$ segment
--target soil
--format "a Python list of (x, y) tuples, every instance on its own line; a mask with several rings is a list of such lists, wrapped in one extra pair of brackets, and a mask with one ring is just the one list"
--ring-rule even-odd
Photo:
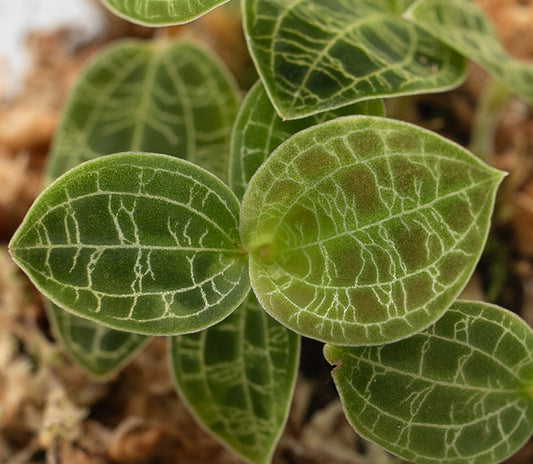
[[(65, 356), (51, 334), (39, 294), (12, 262), (7, 253), (7, 243), (40, 189), (42, 168), (66, 97), (81, 68), (89, 58), (109, 41), (128, 36), (150, 38), (154, 30), (131, 25), (110, 15), (106, 34), (72, 49), (73, 30), (65, 29), (46, 34), (34, 34), (27, 40), (33, 59), (33, 67), (25, 78), (22, 92), (8, 100), (0, 94), (0, 462), (8, 464), (42, 463), (67, 464), (90, 464), (243, 463), (198, 426), (178, 398), (168, 373), (164, 339), (156, 339), (128, 366), (105, 383), (94, 382)], [(483, 156), (493, 165), (510, 172), (499, 194), (493, 229), (484, 257), (466, 290), (468, 296), (493, 301), (516, 312), (533, 326), (533, 107), (516, 98), (510, 98), (498, 115)], [(403, 462), (358, 437), (345, 420), (319, 343), (304, 340), (301, 369), (290, 417), (274, 458), (274, 464), (390, 464)], [(472, 64), (466, 82), (456, 90), (442, 94), (409, 98), (389, 107), (389, 115), (410, 121), (433, 130), (466, 146), (470, 146), (476, 112), (488, 75)], [(187, 26), (158, 30), (157, 34), (185, 35), (205, 43), (220, 54), (237, 77), (244, 90), (256, 78), (244, 43), (238, 19), (226, 9), (219, 9)], [(477, 0), (494, 20), (498, 32), (509, 51), (518, 57), (533, 60), (533, 0)], [(512, 464), (533, 464), (533, 439), (505, 463)]]

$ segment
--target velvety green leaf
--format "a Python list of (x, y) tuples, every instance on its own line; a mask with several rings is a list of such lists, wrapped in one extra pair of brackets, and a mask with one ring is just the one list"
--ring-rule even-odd
[[(237, 97), (236, 88), (230, 76), (210, 54), (187, 42), (179, 41), (166, 44), (125, 41), (101, 51), (82, 74), (65, 107), (61, 123), (56, 134), (46, 170), (45, 183), (49, 183), (60, 175), (84, 161), (107, 154), (138, 149), (152, 152), (157, 151), (190, 159), (225, 179), (230, 128), (237, 110)], [(98, 377), (108, 376), (122, 366), (145, 342), (141, 335), (114, 330), (65, 311), (52, 303), (47, 301), (48, 314), (65, 349), (89, 374)]]
[(515, 452), (527, 440), (533, 429), (533, 331), (517, 316), (499, 307), (479, 302), (457, 301), (438, 322), (421, 333), (396, 343), (373, 347), (357, 347), (345, 348), (326, 345), (324, 353), (328, 361), (336, 366), (332, 373), (348, 419), (357, 432), (407, 460), (421, 464), (491, 464), (499, 462)]
[(47, 315), (53, 327), (55, 335), (60, 339), (67, 354), (77, 362), (89, 375), (102, 380), (110, 376), (123, 366), (148, 342), (150, 338), (139, 334), (114, 330), (85, 318), (76, 316), (60, 308), (49, 301), (46, 301)]
[(252, 177), (242, 202), (240, 227), (243, 244), (250, 254), (250, 273), (252, 286), (261, 304), (274, 318), (302, 335), (339, 345), (378, 344), (404, 338), (430, 325), (449, 307), (467, 282), (481, 254), (489, 227), (496, 189), (503, 177), (502, 173), (486, 165), (463, 148), (433, 133), (403, 122), (368, 116), (351, 116), (320, 124), (294, 135), (276, 149)]
[(250, 179), (257, 169), (274, 149), (290, 136), (306, 128), (337, 117), (356, 114), (362, 114), (383, 116), (385, 110), (381, 100), (369, 100), (359, 103), (299, 120), (284, 121), (278, 116), (267, 95), (260, 80), (250, 90), (242, 104), (232, 131), (229, 176), (229, 184), (238, 197), (242, 197)]
[(127, 20), (137, 24), (148, 26), (156, 26), (175, 25), (189, 22), (230, 0), (102, 0), (103, 4), (107, 7), (115, 14)]
[(125, 151), (142, 151), (172, 155), (187, 159), (218, 175), (222, 180), (227, 180), (228, 147), (231, 131), (238, 107), (238, 100), (236, 87), (230, 76), (213, 56), (202, 49), (184, 41), (164, 42), (125, 41), (111, 47), (98, 55), (81, 77), (64, 110), (61, 123), (53, 145), (51, 159), (47, 171), (47, 178), (52, 179), (82, 162), (103, 155)]
[(291, 2), (280, 0), (251, 0), (243, 2), (244, 24), (248, 45), (258, 71), (279, 114), (286, 119), (299, 118), (366, 99), (446, 90), (459, 85), (465, 76), (465, 61), (463, 57), (425, 31), (401, 16), (409, 2), (385, 0), (314, 0)]
[(296, 378), (299, 354), (299, 337), (273, 320), (261, 308), (251, 293), (247, 300), (234, 313), (216, 325), (202, 332), (172, 338), (171, 349), (171, 366), (178, 391), (198, 420), (223, 443), (253, 463), (269, 463), (286, 421)]
[(238, 222), (239, 202), (230, 189), (215, 176), (190, 162), (163, 155), (128, 153), (103, 157), (85, 163), (68, 172), (43, 191), (29, 211), (10, 243), (12, 256), (43, 294), (61, 307), (116, 329), (148, 334), (179, 334), (200, 330), (219, 321), (231, 313), (241, 302), (249, 290), (247, 259), (239, 246)]
[(421, 0), (414, 3), (411, 9), (406, 13), (406, 17), (414, 21), (420, 26), (462, 54), (476, 62), (504, 82), (509, 89), (526, 99), (533, 102), (533, 64), (515, 59), (506, 52), (498, 38), (497, 34), (492, 25), (475, 2), (463, 0)]

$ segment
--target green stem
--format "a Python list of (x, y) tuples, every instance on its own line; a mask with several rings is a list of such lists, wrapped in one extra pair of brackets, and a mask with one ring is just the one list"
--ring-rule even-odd
[(510, 98), (511, 93), (497, 78), (490, 78), (483, 91), (479, 100), (474, 119), (471, 136), (470, 149), (471, 151), (485, 161), (488, 161), (493, 150), (494, 133), (500, 113)]

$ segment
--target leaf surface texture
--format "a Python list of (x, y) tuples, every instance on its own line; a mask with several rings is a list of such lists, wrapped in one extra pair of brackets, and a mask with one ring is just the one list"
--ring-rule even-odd
[(388, 0), (313, 0), (288, 2), (284, 0), (248, 0), (243, 3), (243, 19), (249, 50), (269, 95), (279, 114), (286, 119), (300, 118), (367, 99), (441, 91), (456, 87), (464, 78), (466, 69), (464, 58), (435, 37), (402, 16), (409, 2)]
[(419, 334), (396, 343), (373, 347), (338, 347), (326, 344), (324, 352), (327, 360), (336, 366), (332, 373), (348, 419), (357, 432), (405, 459), (420, 464), (493, 464), (504, 460), (525, 443), (533, 429), (533, 332), (529, 326), (515, 315), (501, 308), (481, 302), (456, 301), (438, 322)]
[(285, 140), (296, 133), (311, 126), (342, 116), (360, 114), (384, 116), (384, 103), (379, 100), (369, 100), (351, 105), (298, 120), (284, 121), (279, 117), (271, 103), (261, 82), (259, 80), (249, 92), (243, 102), (240, 109), (232, 131), (231, 144), (229, 178), (229, 185), (239, 198), (242, 198), (251, 177), (268, 156)]
[(231, 313), (245, 297), (249, 289), (247, 258), (239, 248), (238, 223), (239, 203), (232, 191), (214, 175), (186, 161), (163, 155), (127, 153), (99, 158), (85, 163), (70, 171), (48, 187), (37, 199), (10, 243), (12, 256), (44, 294), (55, 303), (77, 314), (119, 329), (145, 334), (179, 334), (200, 330), (219, 321)]
[(269, 463), (287, 418), (296, 379), (299, 353), (299, 336), (279, 324), (262, 310), (252, 293), (245, 302), (227, 318), (202, 332), (178, 337), (171, 337), (171, 364), (178, 391), (196, 417), (222, 442), (250, 461), (258, 464)]
[[(183, 41), (172, 42), (168, 44), (134, 41), (128, 40), (109, 47), (100, 53), (83, 72), (67, 103), (49, 155), (45, 178), (48, 183), (83, 161), (109, 154), (114, 150), (120, 152), (137, 148), (152, 152), (158, 150), (164, 153), (191, 159), (224, 178), (230, 128), (237, 110), (238, 100), (235, 86), (230, 76), (214, 57), (202, 49)], [(47, 311), (55, 330), (65, 349), (88, 373), (99, 378), (112, 374), (138, 351), (146, 342), (142, 335), (115, 330), (68, 312), (47, 300)], [(128, 85), (128, 91), (121, 90), (121, 85)], [(176, 92), (171, 99), (164, 95)], [(194, 116), (205, 112), (202, 117)]]
[(236, 85), (229, 74), (216, 58), (199, 47), (184, 41), (146, 43), (128, 40), (112, 46), (100, 54), (84, 72), (67, 103), (58, 133), (54, 140), (52, 157), (47, 169), (47, 176), (51, 179), (82, 162), (99, 156), (126, 151), (160, 153), (184, 158), (214, 173), (223, 180), (227, 180), (228, 143), (239, 103)]
[(461, 147), (435, 134), (406, 123), (370, 116), (351, 116), (320, 124), (298, 133), (278, 147), (252, 177), (242, 202), (240, 227), (243, 244), (250, 254), (251, 282), (260, 302), (273, 317), (302, 335), (341, 345), (378, 344), (403, 338), (425, 328), (443, 314), (466, 284), (482, 251), (488, 231), (495, 193), (504, 174), (483, 163)]

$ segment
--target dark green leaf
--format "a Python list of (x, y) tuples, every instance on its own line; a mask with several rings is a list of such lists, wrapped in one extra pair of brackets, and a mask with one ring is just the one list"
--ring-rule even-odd
[(161, 153), (185, 158), (216, 174), (223, 180), (227, 180), (228, 147), (231, 131), (238, 107), (237, 89), (230, 76), (213, 56), (202, 49), (184, 41), (164, 42), (125, 41), (111, 47), (99, 55), (82, 75), (67, 104), (53, 145), (51, 158), (46, 175), (50, 180), (82, 162), (103, 155), (126, 151)]
[(533, 332), (527, 324), (510, 312), (486, 303), (457, 301), (438, 322), (421, 333), (396, 343), (381, 346), (345, 348), (327, 345), (324, 350), (327, 360), (336, 366), (332, 373), (348, 419), (357, 432), (407, 460), (420, 464), (492, 464), (504, 460), (526, 442), (533, 429)]
[(125, 365), (148, 341), (149, 337), (133, 333), (114, 330), (85, 318), (78, 317), (60, 308), (47, 300), (46, 305), (48, 317), (55, 331), (55, 335), (59, 337), (67, 353), (71, 357), (90, 375), (99, 379), (105, 379)]
[(255, 464), (269, 463), (287, 418), (297, 371), (299, 352), (299, 337), (273, 320), (261, 308), (251, 293), (247, 301), (226, 319), (204, 331), (199, 333), (172, 338), (171, 351), (171, 364), (177, 388), (193, 413), (204, 426), (227, 446)]
[(215, 176), (190, 162), (163, 155), (129, 153), (103, 157), (84, 163), (65, 174), (47, 188), (38, 198), (11, 240), (10, 247), (13, 258), (47, 297), (63, 308), (116, 329), (146, 334), (173, 334), (188, 333), (206, 328), (227, 316), (238, 306), (249, 291), (247, 258), (239, 246), (238, 222), (239, 202), (231, 190)]
[(293, 2), (281, 0), (248, 0), (243, 3), (244, 25), (249, 48), (261, 78), (279, 114), (288, 119), (303, 117), (366, 99), (440, 91), (458, 86), (464, 78), (466, 67), (463, 57), (422, 29), (401, 16), (409, 2), (385, 0), (312, 0)]

